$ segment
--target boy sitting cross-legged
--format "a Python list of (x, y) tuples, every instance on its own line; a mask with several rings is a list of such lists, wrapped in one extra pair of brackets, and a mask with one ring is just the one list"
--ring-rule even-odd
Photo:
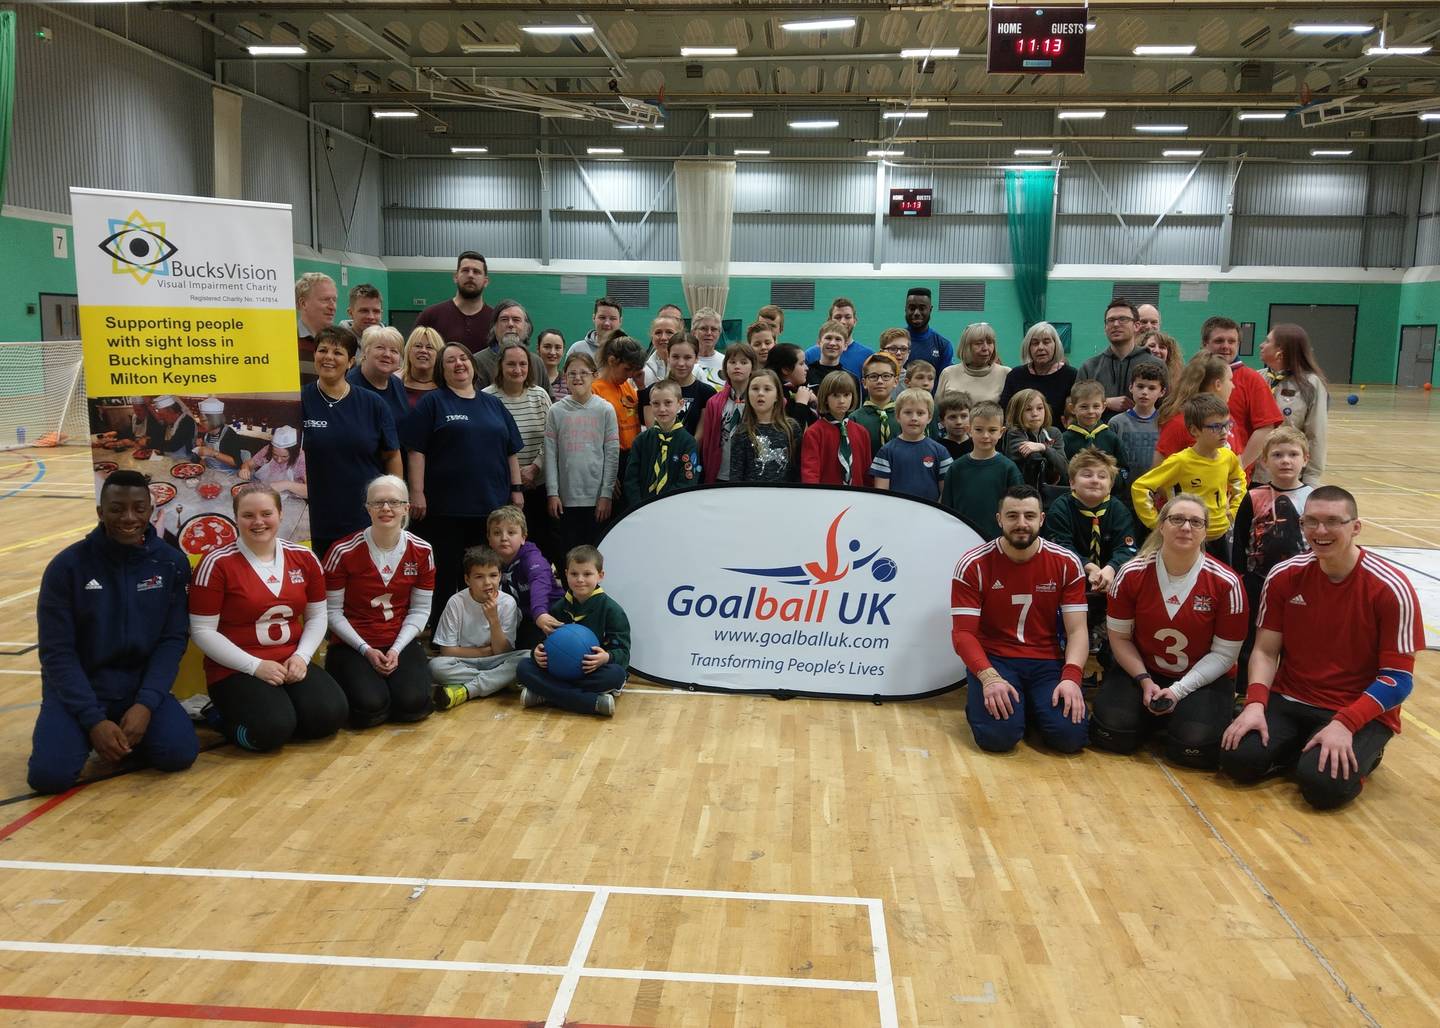
[(472, 699), (491, 695), (516, 682), (516, 664), (524, 652), (513, 650), (520, 615), (514, 598), (501, 591), (501, 558), (489, 547), (476, 546), (464, 552), (462, 567), (466, 589), (452, 595), (439, 619), (432, 640), (440, 655), (431, 659), (428, 666), (435, 684), (433, 698), (436, 710), (444, 711)]

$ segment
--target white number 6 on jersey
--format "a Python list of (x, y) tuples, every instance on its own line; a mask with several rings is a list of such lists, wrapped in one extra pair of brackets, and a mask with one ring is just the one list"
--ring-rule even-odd
[(274, 605), (265, 611), (256, 622), (255, 628), (258, 642), (263, 645), (278, 646), (288, 644), (291, 638), (290, 620), (293, 616), (293, 609), (287, 605)]

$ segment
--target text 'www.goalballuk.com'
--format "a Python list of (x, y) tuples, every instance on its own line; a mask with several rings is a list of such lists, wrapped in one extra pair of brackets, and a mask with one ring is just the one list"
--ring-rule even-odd
[(833, 649), (887, 650), (891, 640), (886, 636), (876, 635), (856, 635), (846, 632), (792, 630), (782, 631), (766, 631), (731, 629), (715, 629), (713, 638), (717, 643), (746, 644), (763, 647), (776, 646), (791, 646)]

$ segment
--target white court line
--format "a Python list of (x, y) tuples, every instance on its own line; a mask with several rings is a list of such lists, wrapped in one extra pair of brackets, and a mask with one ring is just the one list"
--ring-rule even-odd
[(602, 917), (609, 893), (603, 888), (595, 892), (581, 926), (564, 974), (558, 988), (545, 1023), (545, 1028), (563, 1028), (572, 1001)]
[(40, 676), (42, 671), (36, 670), (22, 670), (0, 669), (0, 674), (28, 676)]
[(881, 903), (878, 899), (797, 894), (573, 884), (459, 879), (439, 879), (405, 876), (374, 876), (231, 869), (77, 863), (48, 861), (0, 860), (0, 868), (15, 870), (40, 870), (67, 873), (89, 873), (336, 883), (343, 884), (397, 885), (415, 887), (590, 893), (603, 889), (613, 895), (668, 896), (688, 898), (803, 903), (821, 905), (868, 906)]
[(898, 1028), (898, 1015), (882, 902), (874, 900), (867, 905), (875, 967), (877, 999), (879, 1006), (881, 1028)]
[(0, 606), (5, 606), (36, 594), (40, 591), (38, 586), (29, 590), (0, 599)]

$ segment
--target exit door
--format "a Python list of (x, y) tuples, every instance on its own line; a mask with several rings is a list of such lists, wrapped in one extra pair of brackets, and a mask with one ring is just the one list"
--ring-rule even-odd
[(1397, 387), (1420, 388), (1432, 380), (1437, 334), (1437, 325), (1408, 325), (1401, 328), (1400, 349), (1397, 376)]
[(1352, 382), (1358, 308), (1353, 305), (1289, 305), (1271, 304), (1269, 316), (1269, 327), (1287, 323), (1298, 324), (1308, 334), (1315, 357), (1330, 383)]

